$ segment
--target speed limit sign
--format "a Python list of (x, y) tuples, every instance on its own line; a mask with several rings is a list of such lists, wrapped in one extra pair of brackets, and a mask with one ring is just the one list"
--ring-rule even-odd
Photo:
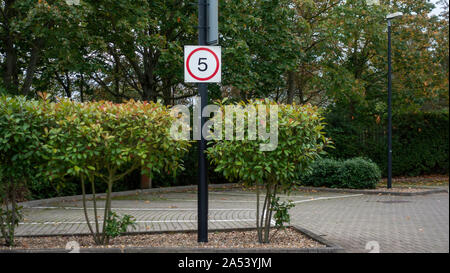
[(206, 83), (210, 82), (215, 83), (221, 82), (221, 46), (184, 46), (184, 77), (186, 83)]

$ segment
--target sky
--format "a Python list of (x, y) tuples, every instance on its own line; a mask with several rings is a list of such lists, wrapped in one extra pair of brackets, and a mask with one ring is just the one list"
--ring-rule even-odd
[[(442, 5), (438, 4), (439, 0), (426, 0), (432, 2), (436, 7), (431, 13), (431, 15), (440, 15), (438, 14), (442, 13), (443, 9)], [(379, 3), (379, 0), (367, 0), (367, 3), (370, 4), (375, 4)]]
[(433, 15), (439, 15), (443, 10), (442, 5), (440, 5), (438, 4), (439, 0), (431, 0), (431, 2), (435, 4), (436, 8), (430, 13)]

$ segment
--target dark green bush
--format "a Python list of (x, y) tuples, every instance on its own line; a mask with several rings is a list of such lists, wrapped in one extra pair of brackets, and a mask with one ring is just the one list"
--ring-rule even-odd
[(377, 183), (381, 180), (381, 172), (378, 166), (373, 162), (369, 160), (362, 158), (354, 158), (343, 161), (342, 166), (339, 174), (341, 182), (343, 188), (362, 189), (370, 189), (375, 188)]
[(340, 178), (336, 175), (339, 171), (342, 166), (342, 161), (331, 159), (321, 159), (314, 162), (312, 166), (312, 173), (301, 176), (301, 180), (304, 185), (312, 186), (317, 187), (340, 187)]
[[(176, 177), (172, 174), (163, 173), (155, 175), (152, 182), (153, 187), (166, 187), (175, 186), (198, 185), (198, 147), (197, 142), (190, 147), (188, 152), (185, 155), (183, 159), (184, 165), (184, 170), (182, 170), (177, 173)], [(208, 162), (207, 161), (208, 174), (207, 172), (208, 184), (218, 184), (231, 183), (220, 173), (214, 172), (215, 166)]]
[[(43, 177), (34, 178), (29, 180), (28, 183), (29, 196), (26, 197), (31, 200), (38, 199), (43, 199), (62, 196), (80, 195), (82, 193), (80, 180), (76, 177), (67, 175), (63, 183), (54, 183)], [(136, 170), (113, 185), (113, 192), (125, 191), (137, 189), (140, 187), (140, 182), (141, 170)], [(95, 187), (98, 192), (106, 192), (107, 188), (107, 185), (101, 181), (95, 181)], [(92, 193), (90, 187), (85, 190), (88, 194)]]
[[(411, 113), (397, 114), (393, 116), (392, 158), (393, 176), (432, 174), (449, 174), (449, 112), (418, 113)], [(355, 157), (365, 157), (369, 158), (380, 166), (383, 176), (387, 176), (387, 132), (386, 117), (381, 117), (378, 121), (375, 117), (362, 120), (357, 118), (353, 120), (341, 114), (329, 113), (326, 118), (328, 124), (326, 128), (327, 134), (333, 140), (335, 148), (326, 150), (334, 158), (345, 159)]]
[(300, 183), (306, 186), (340, 188), (365, 189), (375, 188), (377, 183), (381, 180), (381, 172), (377, 165), (370, 160), (362, 158), (352, 158), (354, 159), (343, 160), (325, 159), (321, 159), (314, 162), (311, 173), (300, 175)]

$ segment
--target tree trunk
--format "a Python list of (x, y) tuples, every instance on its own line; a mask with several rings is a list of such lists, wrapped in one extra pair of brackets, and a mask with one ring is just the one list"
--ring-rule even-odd
[(152, 188), (152, 179), (146, 175), (145, 174), (141, 174), (141, 189), (148, 189)]
[(14, 48), (12, 38), (8, 36), (5, 40), (5, 68), (3, 78), (4, 83), (6, 88), (10, 93), (17, 94), (18, 92), (18, 87), (19, 83), (18, 79), (17, 58), (17, 53)]
[(260, 225), (260, 217), (262, 217), (259, 212), (260, 204), (260, 195), (259, 186), (257, 182), (256, 185), (256, 193), (257, 197), (256, 212), (256, 222), (258, 241), (260, 243), (262, 243), (262, 231)]
[[(16, 189), (14, 186), (14, 184), (11, 184), (11, 224), (9, 233), (10, 239), (10, 245), (13, 246), (14, 246), (14, 242), (15, 230), (17, 219), (17, 215), (16, 208), (17, 210), (16, 199)], [(12, 181), (11, 181), (12, 183), (14, 182)]]
[(288, 82), (287, 99), (287, 104), (292, 104), (294, 100), (295, 86), (295, 73), (291, 71), (289, 72), (288, 73)]
[(92, 190), (92, 197), (94, 214), (95, 224), (96, 229), (95, 232), (95, 236), (98, 238), (100, 235), (99, 225), (97, 209), (96, 194), (95, 187), (95, 183), (94, 179), (90, 179), (91, 186)]
[(84, 181), (84, 177), (81, 177), (82, 198), (83, 208), (83, 210), (87, 225), (88, 225), (89, 230), (91, 233), (96, 244), (100, 244), (98, 236), (96, 236), (96, 234), (94, 231), (90, 222), (87, 210), (86, 195), (86, 193)]
[(80, 73), (80, 101), (83, 102), (84, 102), (84, 80), (83, 73)]
[(40, 53), (40, 46), (41, 42), (39, 40), (33, 47), (32, 49), (30, 58), (26, 72), (26, 76), (22, 86), (21, 93), (22, 95), (26, 96), (29, 94), (32, 82), (36, 69), (36, 68)]
[(108, 183), (108, 188), (106, 200), (105, 213), (106, 217), (104, 219), (104, 224), (102, 232), (104, 236), (103, 239), (103, 244), (109, 244), (110, 237), (107, 233), (106, 235), (106, 227), (110, 219), (111, 213), (111, 201), (112, 195), (111, 197), (112, 192), (112, 188), (113, 182), (112, 177), (114, 176), (110, 176), (110, 179)]
[(263, 242), (265, 243), (269, 243), (269, 236), (271, 221), (271, 216), (272, 202), (274, 194), (272, 191), (271, 186), (273, 185), (269, 184), (267, 186), (267, 196), (268, 194), (267, 203), (267, 207), (265, 213), (264, 235)]
[(113, 182), (112, 177), (115, 176), (111, 173), (110, 172), (108, 182), (108, 186), (106, 196), (105, 204), (103, 221), (102, 232), (102, 236), (101, 243), (104, 244), (108, 244), (109, 242), (109, 237), (106, 233), (106, 228), (108, 221), (109, 223), (111, 208), (111, 200), (112, 186)]

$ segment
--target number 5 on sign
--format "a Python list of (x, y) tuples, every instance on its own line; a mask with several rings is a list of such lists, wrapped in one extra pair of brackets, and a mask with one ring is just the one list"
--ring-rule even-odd
[(221, 82), (221, 46), (184, 46), (184, 77), (186, 83), (217, 83)]

